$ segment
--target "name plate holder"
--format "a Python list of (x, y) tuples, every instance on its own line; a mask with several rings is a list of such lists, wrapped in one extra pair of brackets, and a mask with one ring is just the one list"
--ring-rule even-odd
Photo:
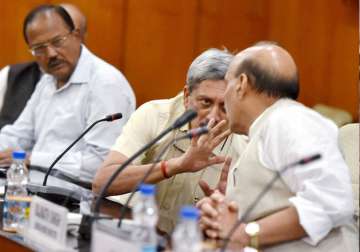
[(121, 228), (117, 227), (118, 220), (100, 219), (102, 220), (94, 220), (92, 227), (91, 252), (109, 252), (120, 251), (118, 250), (124, 251), (141, 252), (140, 245), (133, 241), (132, 236), (133, 229), (137, 227), (133, 223), (128, 224), (124, 223)]
[(26, 241), (29, 241), (33, 245), (42, 251), (71, 251), (72, 249), (66, 247), (67, 221), (67, 217), (68, 211), (66, 208), (56, 204), (37, 196), (33, 196), (30, 208), (30, 213), (29, 224), (24, 234)]

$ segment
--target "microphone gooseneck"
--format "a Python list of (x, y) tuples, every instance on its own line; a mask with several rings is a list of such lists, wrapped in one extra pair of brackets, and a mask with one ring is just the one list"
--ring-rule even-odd
[(118, 225), (118, 227), (120, 227), (122, 223), (123, 218), (125, 217), (126, 211), (127, 208), (136, 191), (143, 182), (148, 178), (158, 162), (159, 162), (167, 149), (176, 142), (188, 138), (192, 139), (191, 138), (202, 135), (208, 133), (208, 128), (206, 127), (201, 127), (193, 129), (190, 130), (184, 135), (174, 139), (169, 143), (163, 147), (157, 156), (155, 160), (151, 166), (147, 171), (143, 177), (136, 185), (132, 190), (126, 202), (122, 208), (121, 209)]
[(243, 215), (237, 220), (230, 230), (224, 241), (224, 243), (222, 247), (221, 252), (225, 251), (231, 238), (231, 237), (239, 226), (249, 215), (251, 211), (255, 208), (258, 203), (266, 193), (270, 190), (273, 185), (280, 177), (284, 172), (290, 168), (294, 167), (298, 165), (305, 165), (321, 158), (321, 154), (316, 154), (302, 159), (298, 161), (292, 163), (285, 166), (277, 172), (275, 174), (271, 180), (258, 195), (245, 211)]
[(197, 116), (197, 112), (193, 110), (187, 110), (168, 128), (166, 129), (151, 141), (148, 143), (135, 153), (129, 158), (121, 165), (120, 165), (110, 177), (101, 189), (95, 203), (94, 210), (94, 214), (96, 217), (99, 213), (101, 200), (105, 195), (109, 187), (120, 173), (139, 156), (166, 135), (173, 130), (177, 128), (179, 128), (192, 120)]
[(121, 113), (117, 113), (115, 114), (106, 116), (105, 118), (98, 120), (91, 124), (81, 135), (64, 150), (53, 162), (48, 169), (45, 175), (43, 182), (43, 186), (47, 186), (46, 185), (48, 179), (49, 174), (50, 176), (51, 171), (55, 165), (71, 148), (86, 134), (96, 125), (101, 122), (106, 121), (113, 121), (122, 118), (122, 114)]

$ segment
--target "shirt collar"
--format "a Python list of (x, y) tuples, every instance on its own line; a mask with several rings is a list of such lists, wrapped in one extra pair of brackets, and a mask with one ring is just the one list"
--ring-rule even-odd
[(91, 54), (89, 50), (83, 45), (81, 45), (81, 53), (74, 71), (69, 80), (68, 83), (74, 84), (87, 83), (89, 82), (91, 69), (90, 65), (91, 59), (90, 61), (91, 55)]

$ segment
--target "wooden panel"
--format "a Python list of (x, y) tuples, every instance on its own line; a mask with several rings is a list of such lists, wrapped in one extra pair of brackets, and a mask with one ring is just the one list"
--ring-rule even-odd
[(27, 61), (32, 59), (32, 55), (28, 51), (27, 46), (22, 35), (22, 31), (23, 23), (25, 17), (29, 10), (47, 1), (41, 0), (22, 0), (12, 1), (6, 0), (8, 1), (1, 1), (0, 9), (1, 13), (0, 34), (1, 34), (0, 41), (0, 68), (4, 67), (5, 65)]
[[(77, 0), (70, 0), (65, 2), (76, 5), (84, 13), (87, 18), (88, 24), (88, 32), (86, 40), (86, 44), (89, 49), (98, 56), (111, 64), (116, 65), (119, 69), (123, 69), (124, 47), (124, 38), (126, 34), (125, 29), (127, 0), (109, 0), (99, 1)], [(50, 0), (51, 3), (56, 4), (65, 3), (61, 0)]]
[(176, 94), (184, 86), (186, 71), (193, 57), (194, 39), (194, 28), (193, 24), (195, 19), (196, 1), (177, 1), (175, 5), (173, 1), (163, 0), (139, 0), (135, 1), (129, 1), (125, 55), (125, 73), (136, 91), (138, 104), (150, 99), (155, 99), (168, 97)]
[(269, 10), (269, 25), (268, 32), (270, 40), (274, 40), (280, 42), (284, 47), (288, 49), (295, 59), (299, 68), (301, 87), (301, 91), (300, 100), (309, 106), (319, 103), (323, 103), (345, 109), (351, 112), (357, 119), (358, 103), (358, 56), (357, 52), (358, 44), (358, 20), (357, 13), (358, 7), (354, 8), (355, 1), (343, 1), (339, 0), (331, 1), (323, 0), (311, 1), (313, 0), (299, 1), (272, 0)]
[(215, 0), (209, 1), (205, 0), (201, 0), (199, 6), (198, 34), (197, 35), (197, 52), (203, 51), (205, 49), (211, 47), (216, 47), (218, 48), (225, 47), (232, 51), (239, 51), (244, 48), (257, 41), (266, 38), (267, 2), (262, 0), (247, 1), (243, 0), (239, 1), (229, 1)]
[[(320, 102), (349, 110), (357, 119), (358, 97), (358, 0), (251, 0), (180, 0), (176, 2), (165, 0), (70, 0), (69, 2), (79, 6), (88, 18), (88, 31), (87, 45), (93, 52), (118, 68), (126, 75), (135, 90), (138, 105), (151, 99), (170, 97), (182, 89), (189, 64), (200, 52), (210, 47), (226, 47), (231, 51), (240, 50), (259, 40), (274, 40), (279, 42), (293, 54), (298, 65), (301, 78), (301, 101), (310, 106)], [(55, 0), (1, 0), (2, 21), (0, 25), (0, 66), (32, 59), (22, 37), (22, 23), (25, 16), (30, 9), (41, 3), (58, 3), (63, 1)]]

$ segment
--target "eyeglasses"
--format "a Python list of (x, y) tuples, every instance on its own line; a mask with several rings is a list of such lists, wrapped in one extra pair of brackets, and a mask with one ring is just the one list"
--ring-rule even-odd
[(72, 31), (70, 31), (70, 32), (60, 37), (56, 37), (45, 42), (34, 46), (29, 49), (30, 53), (34, 56), (41, 56), (45, 55), (49, 46), (54, 47), (52, 48), (57, 49), (63, 47), (66, 41), (69, 37), (71, 35)]

